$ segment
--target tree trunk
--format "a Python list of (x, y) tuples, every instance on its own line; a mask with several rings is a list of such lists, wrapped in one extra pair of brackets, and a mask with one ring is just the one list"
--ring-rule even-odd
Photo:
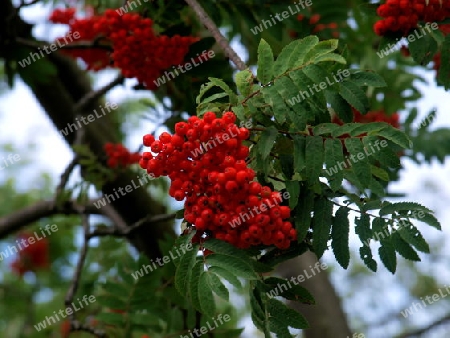
[[(316, 301), (316, 305), (307, 305), (296, 302), (290, 302), (290, 306), (303, 314), (310, 324), (310, 328), (304, 331), (304, 338), (344, 338), (351, 337), (352, 334), (347, 321), (346, 315), (343, 310), (341, 302), (334, 288), (329, 279), (327, 271), (325, 270), (314, 269), (314, 266), (319, 262), (315, 254), (311, 251), (307, 251), (302, 255), (289, 261), (285, 262), (278, 267), (278, 272), (283, 278), (289, 279), (302, 275), (306, 278), (300, 285), (306, 288), (312, 294)], [(311, 276), (311, 278), (306, 277)]]

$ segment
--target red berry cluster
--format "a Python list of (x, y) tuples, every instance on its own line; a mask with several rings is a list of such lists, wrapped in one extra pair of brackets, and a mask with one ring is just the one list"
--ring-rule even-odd
[(76, 12), (76, 8), (69, 8), (65, 9), (55, 9), (51, 14), (49, 18), (49, 22), (50, 21), (57, 24), (70, 24), (71, 22), (74, 18)]
[[(354, 123), (360, 123), (381, 122), (385, 122), (391, 125), (396, 128), (400, 128), (399, 121), (399, 114), (395, 113), (391, 115), (387, 115), (384, 111), (375, 111), (369, 112), (364, 115), (352, 107), (354, 118)], [(344, 123), (335, 115), (332, 120), (332, 122), (341, 125)]]
[(104, 149), (108, 157), (107, 164), (109, 167), (114, 169), (119, 167), (123, 168), (136, 163), (139, 163), (141, 156), (139, 153), (132, 153), (125, 147), (121, 144), (106, 143), (104, 146)]
[[(12, 262), (11, 267), (14, 272), (20, 276), (24, 275), (28, 271), (36, 271), (40, 269), (48, 269), (49, 265), (49, 244), (47, 238), (42, 238), (34, 243), (27, 246), (22, 246), (22, 250), (18, 251), (18, 256), (16, 260)], [(22, 240), (28, 240), (29, 237), (33, 237), (33, 233), (25, 232), (20, 234), (19, 235), (17, 240), (20, 244)]]
[[(145, 18), (136, 13), (128, 13), (121, 15), (112, 9), (108, 9), (101, 15), (96, 15), (86, 18), (73, 20), (69, 23), (70, 29), (69, 34), (77, 32), (80, 36), (77, 42), (96, 42), (98, 47), (86, 49), (67, 49), (63, 51), (74, 57), (79, 57), (86, 63), (89, 70), (99, 70), (111, 66), (121, 69), (123, 76), (130, 78), (135, 78), (149, 89), (156, 89), (154, 82), (168, 68), (181, 64), (191, 44), (200, 39), (195, 37), (184, 37), (177, 35), (171, 37), (164, 35), (156, 36), (153, 30), (153, 20)], [(108, 51), (107, 48), (111, 48), (113, 52)]]
[(255, 181), (255, 172), (247, 166), (245, 160), (249, 154), (249, 148), (242, 143), (250, 134), (249, 130), (243, 127), (239, 128), (235, 123), (237, 117), (231, 112), (226, 112), (220, 119), (212, 112), (207, 112), (202, 119), (195, 116), (189, 118), (187, 122), (180, 122), (175, 125), (175, 135), (163, 132), (156, 141), (153, 135), (148, 134), (143, 137), (144, 146), (150, 147), (151, 152), (144, 152), (140, 162), (140, 166), (155, 177), (168, 176), (171, 180), (169, 194), (179, 201), (185, 200), (184, 219), (193, 225), (197, 231), (194, 241), (198, 241), (202, 238), (211, 237), (226, 241), (240, 248), (247, 248), (253, 245), (274, 245), (281, 249), (289, 248), (291, 241), (296, 240), (296, 231), (286, 219), (290, 217), (290, 207), (278, 205), (282, 198), (281, 194)]
[(374, 30), (377, 35), (384, 36), (407, 36), (409, 32), (417, 27), (419, 21), (426, 22), (439, 22), (444, 20), (450, 16), (450, 1), (434, 0), (387, 0), (385, 4), (380, 5), (377, 10), (377, 14), (385, 19), (383, 19), (375, 23)]
[[(319, 23), (321, 16), (318, 14), (313, 14), (309, 19), (309, 25), (314, 26), (313, 30), (312, 28), (312, 33), (317, 33), (327, 29), (330, 29), (332, 37), (335, 38), (339, 38), (340, 34), (338, 30), (338, 24), (334, 22), (332, 22), (328, 24)], [(300, 14), (296, 17), (299, 21), (303, 21), (305, 19), (305, 15)]]

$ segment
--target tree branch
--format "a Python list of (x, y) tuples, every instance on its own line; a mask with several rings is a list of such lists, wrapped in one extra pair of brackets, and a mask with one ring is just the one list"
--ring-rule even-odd
[[(41, 201), (5, 216), (0, 219), (0, 238), (3, 238), (13, 233), (29, 224), (37, 221), (43, 218), (58, 214), (72, 215), (77, 214), (79, 209), (81, 206), (75, 201), (68, 201), (61, 204), (62, 205), (55, 206), (53, 200), (49, 201)], [(89, 214), (103, 214), (102, 211), (95, 207), (94, 202), (97, 200), (92, 200), (85, 207), (85, 212)]]
[(212, 35), (220, 46), (224, 51), (226, 55), (236, 66), (240, 71), (244, 70), (248, 68), (243, 61), (233, 49), (230, 45), (228, 40), (223, 36), (219, 29), (202, 7), (196, 0), (185, 0), (186, 3), (191, 7), (198, 17), (204, 26), (210, 31)]
[(84, 109), (92, 104), (105, 94), (110, 90), (116, 86), (123, 83), (124, 79), (125, 79), (123, 75), (120, 74), (110, 83), (104, 86), (97, 90), (92, 91), (88, 93), (75, 104), (73, 109), (74, 111), (74, 115), (78, 115), (80, 111), (84, 110)]
[(421, 337), (421, 335), (435, 328), (436, 327), (446, 323), (446, 322), (450, 322), (450, 314), (447, 314), (447, 315), (423, 328), (399, 336), (399, 338), (408, 338)]
[(89, 235), (89, 239), (93, 237), (109, 236), (124, 237), (129, 236), (132, 232), (136, 230), (140, 227), (148, 223), (159, 222), (174, 219), (176, 216), (176, 214), (163, 214), (161, 215), (149, 215), (141, 220), (130, 226), (123, 229), (112, 227), (106, 227), (98, 228), (92, 231)]
[(83, 206), (77, 210), (80, 213), (83, 225), (84, 234), (84, 238), (83, 245), (81, 250), (80, 255), (71, 284), (66, 295), (65, 300), (65, 306), (72, 309), (72, 313), (68, 316), (71, 324), (70, 331), (82, 331), (89, 332), (93, 334), (98, 337), (105, 337), (105, 333), (101, 331), (82, 324), (77, 320), (76, 321), (75, 312), (76, 312), (73, 305), (73, 300), (76, 293), (78, 289), (83, 267), (84, 266), (89, 246), (88, 247), (90, 236), (89, 238), (90, 232), (89, 215), (85, 213)]

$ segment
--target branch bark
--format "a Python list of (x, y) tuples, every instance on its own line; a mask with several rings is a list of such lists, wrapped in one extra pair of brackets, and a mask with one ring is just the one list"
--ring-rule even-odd
[[(316, 305), (306, 305), (295, 302), (290, 302), (289, 306), (303, 314), (308, 321), (310, 325), (309, 329), (304, 330), (304, 338), (344, 338), (352, 335), (346, 316), (343, 310), (341, 302), (333, 286), (330, 281), (326, 270), (316, 274), (310, 278), (305, 279), (300, 285), (306, 288), (312, 294), (316, 301)], [(307, 277), (305, 271), (312, 276), (311, 268), (319, 261), (313, 252), (308, 251), (301, 256), (289, 261), (285, 262), (278, 267), (278, 272), (285, 278), (289, 279), (302, 275)]]

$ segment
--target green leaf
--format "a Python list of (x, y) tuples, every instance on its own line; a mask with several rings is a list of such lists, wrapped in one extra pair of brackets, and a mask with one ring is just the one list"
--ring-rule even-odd
[(209, 287), (210, 285), (211, 290), (220, 297), (227, 301), (229, 300), (229, 294), (228, 289), (224, 286), (219, 277), (215, 274), (209, 271), (207, 272)]
[(300, 191), (300, 182), (296, 181), (291, 181), (287, 180), (286, 182), (285, 180), (286, 189), (289, 194), (289, 208), (292, 210), (296, 207), (299, 201)]
[(378, 250), (380, 258), (383, 263), (389, 271), (393, 274), (395, 273), (396, 269), (397, 262), (396, 259), (396, 254), (395, 249), (391, 242), (390, 237), (387, 238), (382, 240), (381, 241), (381, 245)]
[[(370, 133), (374, 134), (385, 128), (389, 125), (388, 124), (384, 122), (373, 122), (369, 123), (355, 123), (355, 128), (351, 129), (350, 135), (353, 137), (359, 136), (366, 133)], [(381, 143), (379, 139), (377, 144)], [(381, 146), (376, 146), (379, 147)]]
[(372, 239), (372, 231), (370, 227), (370, 217), (368, 214), (362, 213), (359, 218), (355, 217), (355, 231), (356, 233), (359, 237), (362, 242), (362, 243), (366, 244), (368, 240)]
[(414, 225), (407, 221), (403, 221), (401, 225), (397, 230), (399, 234), (406, 242), (410, 244), (418, 250), (425, 253), (429, 253), (430, 251), (428, 243), (424, 239), (422, 235), (418, 229)]
[[(311, 305), (315, 304), (315, 299), (308, 290), (301, 286), (297, 284), (291, 283), (291, 281), (279, 278), (273, 277), (268, 278), (263, 281), (268, 287), (266, 294), (269, 298), (273, 298), (273, 295), (280, 296), (289, 300), (297, 301), (302, 303)], [(300, 274), (297, 279), (300, 284), (306, 277)], [(279, 294), (278, 290), (282, 291)], [(299, 278), (303, 276), (303, 279)]]
[(305, 57), (319, 42), (319, 38), (316, 36), (307, 36), (307, 37), (295, 41), (295, 49), (288, 63), (288, 69), (295, 68), (304, 64)]
[(260, 261), (269, 266), (274, 267), (279, 264), (290, 259), (297, 257), (301, 255), (310, 249), (308, 245), (304, 242), (293, 242), (288, 249), (283, 250), (275, 248), (271, 250), (265, 254), (260, 258)]
[(275, 76), (279, 76), (283, 74), (287, 70), (289, 69), (289, 65), (291, 57), (293, 56), (296, 49), (299, 43), (299, 40), (295, 40), (284, 47), (281, 51), (276, 60), (274, 64), (274, 68), (273, 68)]
[(123, 314), (118, 313), (114, 313), (104, 312), (105, 313), (100, 313), (96, 315), (96, 318), (99, 322), (103, 323), (120, 327), (123, 327), (125, 324), (125, 318)]
[(300, 173), (306, 166), (306, 138), (303, 136), (298, 135), (294, 135), (293, 137), (294, 141), (294, 164), (295, 172)]
[(314, 204), (313, 231), (313, 245), (314, 251), (319, 259), (320, 259), (327, 248), (327, 244), (330, 236), (332, 213), (333, 206), (332, 202), (327, 199), (322, 197), (317, 199)]
[(189, 271), (191, 271), (195, 264), (199, 246), (198, 243), (195, 243), (192, 250), (186, 251), (184, 255), (180, 257), (178, 266), (176, 270), (175, 277), (175, 285), (178, 291), (183, 295), (187, 286), (188, 279), (188, 275)]
[(114, 282), (109, 282), (109, 281), (102, 285), (102, 289), (108, 293), (117, 297), (120, 296), (124, 296), (128, 295), (129, 291), (124, 285)]
[(425, 214), (421, 216), (421, 212), (419, 212), (416, 216), (415, 212), (408, 216), (415, 219), (416, 219), (429, 225), (439, 230), (442, 230), (440, 222), (437, 219), (434, 215), (426, 213)]
[(412, 147), (412, 142), (407, 135), (403, 132), (389, 125), (384, 129), (380, 130), (376, 135), (381, 136), (393, 142), (403, 148), (407, 149)]
[(252, 312), (252, 319), (256, 327), (260, 329), (261, 331), (265, 331), (265, 327), (266, 317), (264, 307), (262, 303), (261, 296), (258, 289), (254, 288), (256, 289), (251, 290), (250, 295), (250, 304)]
[(238, 278), (232, 273), (225, 269), (215, 266), (211, 266), (208, 270), (218, 275), (226, 280), (232, 285), (237, 288), (240, 289), (242, 288), (242, 285)]
[[(334, 192), (341, 188), (342, 183), (344, 175), (343, 170), (345, 167), (345, 162), (343, 154), (343, 149), (341, 141), (337, 139), (329, 139), (329, 138), (325, 140), (325, 161), (327, 177), (330, 187)], [(343, 163), (344, 165), (342, 170), (340, 164)]]
[(96, 297), (97, 302), (100, 304), (111, 309), (125, 309), (127, 305), (127, 303), (123, 300), (113, 296), (109, 295), (100, 295)]
[(134, 314), (130, 314), (130, 322), (136, 325), (148, 326), (159, 325), (160, 323), (159, 317), (155, 314), (145, 313), (132, 313)]
[(421, 34), (417, 28), (414, 32), (416, 34), (410, 34), (418, 38), (411, 42), (410, 39), (408, 45), (411, 55), (416, 62), (422, 65), (427, 65), (433, 58), (437, 51), (438, 47), (437, 43), (433, 37), (428, 34)]
[(360, 248), (360, 256), (363, 261), (366, 265), (370, 269), (374, 272), (376, 272), (377, 268), (377, 263), (373, 258), (371, 250), (369, 246), (368, 246), (365, 245)]
[(323, 62), (336, 62), (342, 64), (347, 64), (347, 62), (345, 58), (338, 54), (334, 53), (329, 53), (315, 58), (314, 62), (316, 63)]
[(334, 123), (323, 123), (318, 125), (313, 128), (313, 133), (311, 133), (315, 136), (318, 136), (328, 134), (330, 134), (337, 130), (339, 127), (340, 126)]
[(290, 110), (287, 106), (283, 98), (278, 91), (276, 87), (274, 85), (262, 88), (262, 91), (265, 102), (270, 106), (276, 121), (281, 124), (285, 122), (287, 117)]
[(239, 249), (227, 242), (213, 238), (209, 238), (203, 242), (203, 247), (212, 251), (217, 254), (225, 255), (239, 258), (245, 261), (250, 261), (252, 258), (243, 250)]
[(364, 114), (368, 111), (369, 103), (367, 98), (365, 92), (353, 83), (348, 81), (344, 81), (339, 83), (339, 92), (342, 97), (352, 106), (358, 111), (363, 114)]
[(261, 134), (258, 144), (257, 144), (259, 152), (261, 155), (262, 159), (266, 159), (269, 155), (272, 149), (275, 144), (275, 141), (278, 135), (278, 130), (273, 126), (269, 126), (271, 127), (266, 128)]
[(210, 287), (208, 273), (203, 271), (199, 278), (198, 289), (198, 294), (201, 307), (202, 313), (208, 316), (214, 316), (216, 310), (214, 298), (212, 291)]
[(329, 89), (324, 90), (325, 97), (327, 101), (331, 106), (331, 107), (335, 112), (339, 118), (341, 120), (346, 123), (349, 123), (353, 121), (353, 113), (350, 104), (337, 92)]
[(450, 74), (450, 35), (447, 35), (444, 41), (441, 46), (440, 51), (441, 49), (440, 58), (441, 58), (440, 67), (438, 73), (438, 82), (444, 85), (444, 86), (447, 91), (450, 87), (450, 79), (448, 75)]
[(305, 329), (309, 327), (307, 320), (298, 312), (294, 310), (289, 308), (283, 303), (275, 299), (270, 299), (267, 304), (267, 308), (270, 316), (269, 319), (269, 325), (274, 320), (286, 327), (291, 327), (301, 329)]
[(319, 84), (324, 81), (328, 77), (328, 73), (320, 66), (315, 64), (310, 64), (303, 68), (303, 70), (304, 74), (315, 83)]
[(223, 268), (231, 272), (236, 276), (246, 278), (244, 279), (254, 280), (259, 278), (257, 274), (254, 271), (251, 265), (247, 262), (239, 258), (225, 255), (217, 254), (216, 253), (206, 256), (206, 263), (211, 266), (215, 266)]
[(379, 75), (373, 72), (365, 71), (359, 71), (350, 75), (350, 81), (359, 86), (386, 87), (387, 85), (383, 78)]
[(366, 187), (370, 184), (372, 176), (371, 175), (371, 170), (369, 161), (363, 145), (360, 139), (356, 138), (345, 138), (345, 145), (349, 153), (350, 153), (349, 158), (351, 161), (351, 168), (362, 185), (362, 187)]
[(207, 98), (202, 101), (199, 105), (199, 106), (203, 106), (205, 104), (216, 100), (224, 97), (228, 96), (228, 94), (224, 92), (220, 93), (218, 93), (214, 94)]
[(246, 97), (250, 95), (252, 93), (253, 81), (253, 76), (252, 72), (248, 69), (244, 69), (246, 70), (241, 71), (236, 74), (236, 84), (240, 94)]
[(399, 202), (395, 203), (385, 202), (385, 205), (381, 208), (379, 213), (380, 215), (381, 216), (390, 214), (394, 214), (395, 212), (404, 211), (408, 211), (413, 210), (418, 211), (422, 211), (425, 213), (432, 213), (432, 211), (426, 207), (418, 203), (414, 202)]
[(346, 207), (340, 207), (336, 212), (333, 218), (333, 222), (331, 235), (332, 241), (331, 245), (334, 254), (338, 263), (345, 269), (347, 269), (349, 262), (350, 258), (349, 245), (349, 235), (350, 227), (348, 217), (349, 209)]
[(337, 49), (339, 42), (339, 40), (335, 39), (331, 39), (329, 40), (321, 41), (318, 43), (305, 55), (304, 60), (305, 63), (311, 61), (316, 63), (319, 58), (323, 56), (332, 52)]
[(301, 195), (299, 199), (299, 202), (296, 208), (295, 213), (295, 225), (297, 232), (297, 238), (299, 242), (303, 241), (306, 236), (311, 224), (312, 218), (311, 213), (314, 209), (314, 192), (310, 189), (301, 189)]
[(402, 238), (397, 232), (392, 232), (391, 237), (392, 243), (395, 249), (400, 255), (409, 260), (416, 261), (421, 261), (421, 260), (416, 251), (405, 241)]
[(262, 84), (266, 84), (272, 80), (273, 76), (274, 58), (272, 50), (268, 43), (262, 38), (258, 47), (258, 63), (257, 76), (259, 80)]
[(208, 79), (211, 83), (220, 88), (224, 90), (228, 95), (230, 100), (230, 104), (234, 105), (237, 104), (238, 101), (236, 93), (221, 79), (212, 77), (208, 77)]
[(189, 285), (188, 289), (192, 305), (200, 312), (202, 308), (200, 303), (199, 294), (199, 290), (198, 292), (200, 277), (201, 275), (204, 271), (204, 264), (202, 260), (203, 259), (198, 259), (195, 264), (191, 271), (189, 281)]
[(316, 183), (321, 175), (324, 161), (324, 142), (322, 137), (318, 136), (306, 136), (306, 154), (305, 158), (306, 164), (306, 172), (308, 181), (312, 184)]

